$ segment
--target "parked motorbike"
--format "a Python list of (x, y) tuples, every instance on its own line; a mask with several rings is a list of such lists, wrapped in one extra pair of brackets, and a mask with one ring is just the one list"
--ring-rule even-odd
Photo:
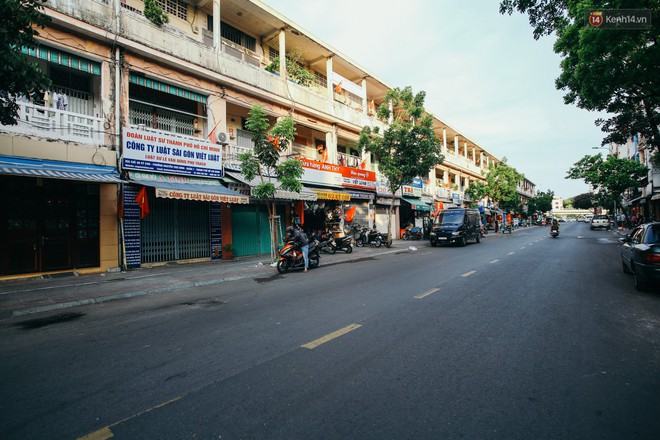
[(553, 238), (557, 238), (559, 235), (559, 230), (555, 228), (552, 228), (550, 232), (550, 236)]
[(505, 224), (507, 225), (502, 225), (501, 230), (502, 228), (502, 233), (507, 233), (507, 232), (511, 234), (513, 229), (512, 224), (510, 223)]
[(320, 251), (326, 253), (330, 254), (334, 254), (337, 249), (337, 245), (331, 233), (326, 232), (318, 230), (314, 237), (319, 241), (318, 247)]
[(359, 247), (367, 246), (368, 245), (374, 247), (380, 247), (385, 240), (386, 242), (386, 237), (375, 229), (371, 229), (364, 227), (361, 231), (360, 235), (356, 240), (356, 245)]
[(407, 227), (406, 230), (403, 235), (403, 239), (406, 240), (422, 240), (423, 238), (423, 233), (421, 228), (417, 227)]
[(346, 236), (344, 237), (334, 238), (335, 246), (336, 244), (336, 249), (341, 250), (347, 253), (351, 253), (353, 250), (353, 238), (350, 236)]
[[(304, 258), (301, 250), (298, 249), (294, 242), (288, 240), (281, 248), (279, 254), (279, 259), (277, 263), (277, 269), (279, 273), (284, 273), (293, 269), (304, 269)], [(317, 239), (309, 242), (308, 261), (308, 266), (310, 269), (318, 267), (320, 263), (320, 258)]]

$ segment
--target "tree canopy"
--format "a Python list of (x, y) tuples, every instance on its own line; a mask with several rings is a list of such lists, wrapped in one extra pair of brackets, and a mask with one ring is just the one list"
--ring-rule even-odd
[(576, 195), (573, 199), (573, 207), (576, 209), (594, 209), (594, 197), (593, 193), (583, 193)]
[(536, 195), (527, 201), (528, 211), (531, 215), (531, 213), (539, 212), (544, 213), (552, 210), (552, 201), (554, 196), (554, 192), (550, 190), (544, 192), (539, 190)]
[[(608, 155), (605, 161), (600, 153), (592, 156), (587, 155), (574, 164), (567, 172), (566, 179), (582, 179), (588, 184), (593, 186), (596, 194), (605, 197), (609, 200), (613, 200), (620, 204), (622, 195), (627, 189), (639, 186), (640, 179), (648, 175), (649, 170), (645, 165), (633, 160), (619, 158), (613, 155)], [(606, 202), (601, 200), (601, 204)]]
[[(378, 107), (377, 116), (384, 121), (390, 121), (381, 137), (378, 128), (366, 126), (362, 129), (358, 143), (358, 148), (362, 151), (368, 151), (374, 155), (378, 163), (378, 169), (387, 178), (389, 190), (394, 194), (405, 184), (411, 183), (415, 177), (424, 177), (438, 164), (442, 163), (444, 158), (440, 152), (440, 143), (433, 129), (433, 117), (424, 110), (425, 92), (413, 93), (411, 86), (403, 89), (397, 88), (389, 90), (384, 98), (384, 102)], [(391, 205), (388, 220), (388, 231), (391, 230), (392, 205)], [(388, 240), (388, 245), (391, 245), (391, 235)]]
[(50, 81), (35, 62), (30, 62), (22, 52), (22, 48), (31, 48), (36, 46), (35, 36), (38, 32), (35, 27), (43, 28), (51, 19), (42, 12), (43, 4), (48, 0), (3, 0), (0, 4), (0, 16), (3, 22), (0, 28), (0, 88), (0, 125), (15, 125), (18, 117), (18, 106), (15, 99), (19, 95), (29, 96), (39, 93), (49, 87)]
[(501, 162), (496, 165), (490, 164), (486, 178), (486, 185), (488, 189), (488, 196), (501, 208), (508, 211), (513, 210), (519, 210), (520, 199), (517, 190), (519, 182), (524, 179), (524, 175), (520, 173), (514, 168), (507, 164), (506, 157)]
[[(558, 36), (553, 49), (562, 57), (561, 65), (562, 71), (556, 82), (557, 89), (565, 91), (564, 102), (589, 110), (607, 112), (611, 117), (597, 120), (596, 123), (606, 135), (601, 144), (616, 143), (621, 144), (636, 134), (641, 133), (652, 151), (656, 152), (654, 163), (660, 156), (660, 79), (660, 48), (657, 43), (660, 36), (660, 0), (593, 0), (588, 2), (580, 0), (501, 0), (500, 13), (527, 12), (535, 39), (554, 33)], [(644, 29), (624, 30), (599, 29), (590, 25), (587, 19), (590, 10), (616, 9), (647, 9), (652, 13), (650, 26)]]

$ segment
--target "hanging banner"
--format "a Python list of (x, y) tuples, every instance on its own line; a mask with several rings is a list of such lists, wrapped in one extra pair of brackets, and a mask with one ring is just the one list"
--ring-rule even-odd
[(302, 163), (304, 173), (301, 179), (303, 183), (319, 184), (323, 185), (340, 187), (343, 185), (342, 166), (316, 161), (301, 157), (297, 159)]
[(184, 138), (153, 131), (141, 130), (135, 128), (125, 127), (123, 131), (122, 146), (122, 167), (125, 169), (158, 172), (168, 174), (176, 174), (218, 178), (223, 176), (222, 170), (221, 147), (201, 139)]

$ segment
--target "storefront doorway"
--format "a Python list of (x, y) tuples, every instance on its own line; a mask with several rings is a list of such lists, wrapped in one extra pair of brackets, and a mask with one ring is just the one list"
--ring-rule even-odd
[(6, 191), (5, 205), (0, 216), (0, 247), (3, 251), (0, 257), (0, 275), (9, 275), (64, 270), (99, 266), (99, 184), (40, 178), (0, 176), (0, 184)]

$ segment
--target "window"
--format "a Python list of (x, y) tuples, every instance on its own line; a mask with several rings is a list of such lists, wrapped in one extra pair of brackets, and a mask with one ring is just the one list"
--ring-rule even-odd
[(256, 39), (253, 37), (221, 21), (221, 36), (226, 39), (235, 43), (252, 51), (256, 51)]
[(166, 13), (177, 17), (187, 21), (187, 17), (188, 7), (186, 2), (181, 0), (157, 0), (157, 2), (162, 8)]

